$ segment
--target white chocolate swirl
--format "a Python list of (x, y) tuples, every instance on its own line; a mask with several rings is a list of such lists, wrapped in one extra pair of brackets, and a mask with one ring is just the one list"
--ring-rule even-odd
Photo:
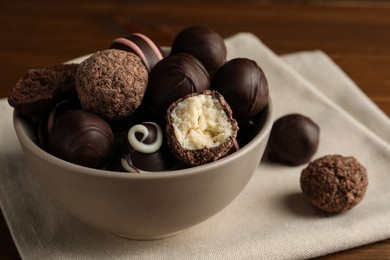
[(125, 171), (126, 170), (127, 172), (134, 173), (140, 173), (141, 171), (132, 165), (130, 164), (129, 163), (125, 158), (121, 158), (121, 165)]
[[(128, 133), (127, 137), (130, 144), (133, 148), (135, 150), (142, 153), (153, 153), (159, 150), (162, 144), (163, 140), (163, 136), (162, 131), (159, 125), (153, 122), (146, 122), (144, 123), (150, 124), (154, 126), (156, 130), (156, 138), (154, 142), (150, 144), (146, 144), (142, 142), (148, 137), (149, 133), (149, 131), (147, 127), (141, 124), (133, 125), (135, 126), (131, 127)], [(141, 133), (143, 136), (141, 140), (137, 140), (135, 133)]]

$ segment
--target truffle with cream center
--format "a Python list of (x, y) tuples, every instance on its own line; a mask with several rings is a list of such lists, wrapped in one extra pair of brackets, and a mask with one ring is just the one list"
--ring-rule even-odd
[(201, 93), (194, 93), (186, 96), (178, 100), (171, 105), (167, 112), (167, 138), (168, 144), (173, 154), (187, 165), (192, 166), (205, 164), (219, 159), (227, 154), (234, 144), (238, 129), (237, 122), (232, 116), (232, 112), (228, 104), (218, 92), (207, 90)]

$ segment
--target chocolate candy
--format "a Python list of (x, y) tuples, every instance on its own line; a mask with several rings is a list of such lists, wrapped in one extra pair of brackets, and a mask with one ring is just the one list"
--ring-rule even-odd
[(9, 104), (22, 114), (29, 116), (38, 116), (51, 110), (56, 103), (64, 99), (77, 99), (75, 78), (79, 65), (80, 64), (61, 64), (51, 67), (47, 67), (30, 69), (27, 74), (16, 83), (12, 88), (8, 96), (8, 100)]
[(154, 43), (151, 39), (144, 35), (139, 33), (135, 33), (128, 36), (114, 39), (109, 48), (112, 49), (117, 49), (131, 52), (139, 56), (142, 60), (149, 72), (152, 70), (156, 63), (165, 57), (165, 55), (161, 48)]
[(61, 115), (54, 123), (48, 136), (49, 146), (49, 151), (54, 155), (64, 160), (81, 165), (94, 168), (100, 168), (104, 165), (110, 154), (113, 143), (113, 134), (108, 124), (99, 117), (94, 114), (81, 110), (71, 110)]
[(328, 213), (340, 213), (349, 210), (361, 202), (365, 194), (368, 184), (368, 177), (366, 168), (354, 157), (346, 157), (339, 155), (327, 155), (313, 161), (302, 171), (300, 181), (302, 191), (304, 195), (312, 205)]
[(76, 84), (77, 93), (81, 104), (84, 110), (92, 112), (107, 120), (118, 120), (130, 116), (141, 103), (145, 92), (148, 80), (148, 72), (146, 68), (139, 57), (135, 54), (114, 49), (99, 51), (81, 63), (77, 73)]
[(170, 153), (164, 141), (163, 133), (159, 125), (153, 122), (144, 122), (144, 123), (135, 125), (131, 127), (125, 139), (123, 155), (121, 159), (121, 164), (124, 170), (131, 172), (145, 172), (166, 171), (174, 168), (176, 161)]
[(174, 40), (172, 44), (171, 55), (179, 53), (188, 53), (193, 55), (203, 63), (210, 75), (213, 75), (217, 69), (223, 65), (226, 61), (227, 51), (225, 44), (221, 36), (210, 28), (205, 26), (192, 26), (185, 29), (178, 33)]
[(216, 72), (211, 81), (211, 89), (217, 91), (224, 96), (225, 99), (229, 104), (233, 112), (234, 116), (239, 122), (243, 120), (251, 117), (260, 112), (268, 103), (268, 93), (269, 93), (267, 80), (264, 73), (255, 61), (244, 58), (237, 58), (231, 60), (225, 64)]
[(265, 123), (267, 116), (268, 113), (265, 111), (268, 109), (268, 105), (259, 113), (258, 113), (252, 117), (239, 123), (239, 130), (237, 136), (237, 141), (241, 148), (242, 147), (249, 143), (259, 132), (263, 127)]
[(145, 98), (146, 102), (152, 111), (165, 116), (167, 108), (175, 101), (183, 97), (188, 94), (201, 92), (209, 88), (209, 75), (203, 65), (192, 55), (182, 53), (172, 56), (170, 56), (160, 61), (154, 68), (150, 74), (149, 79), (149, 83), (146, 91)]
[(270, 158), (280, 162), (292, 165), (300, 165), (308, 162), (317, 150), (319, 143), (319, 138), (320, 130), (319, 126), (308, 117), (298, 114), (290, 114), (281, 117), (274, 122), (270, 135), (267, 148)]
[(67, 100), (63, 100), (55, 105), (53, 109), (48, 113), (41, 117), (40, 121), (39, 121), (37, 133), (38, 140), (38, 144), (45, 150), (47, 150), (48, 142), (48, 137), (55, 122), (61, 115), (68, 111), (72, 110), (81, 109), (81, 105), (78, 102), (74, 101)]
[(224, 99), (222, 95), (215, 91), (207, 90), (201, 93), (196, 93), (190, 94), (178, 100), (171, 105), (167, 112), (167, 139), (168, 145), (175, 156), (189, 166), (195, 166), (204, 164), (215, 161), (227, 154), (234, 144), (238, 128), (236, 120), (233, 119), (231, 110), (228, 104)]

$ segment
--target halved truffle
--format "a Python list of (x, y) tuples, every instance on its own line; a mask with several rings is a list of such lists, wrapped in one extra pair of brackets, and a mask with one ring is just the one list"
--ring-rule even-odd
[(30, 69), (25, 76), (20, 79), (12, 88), (8, 96), (8, 100), (9, 104), (22, 114), (29, 116), (35, 116), (51, 110), (58, 101), (66, 99), (77, 99), (76, 84), (75, 79), (79, 64), (61, 64), (51, 67), (47, 67)]
[(215, 91), (207, 90), (201, 93), (196, 93), (190, 94), (176, 101), (168, 108), (167, 115), (167, 124), (166, 128), (167, 134), (167, 142), (173, 154), (187, 165), (194, 166), (205, 164), (219, 159), (227, 154), (234, 144), (234, 141), (237, 135), (238, 127), (236, 120), (232, 116), (232, 111), (222, 95)]

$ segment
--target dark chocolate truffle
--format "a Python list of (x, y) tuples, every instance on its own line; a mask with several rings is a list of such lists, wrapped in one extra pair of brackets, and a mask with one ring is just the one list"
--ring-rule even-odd
[(61, 64), (53, 67), (49, 67), (30, 69), (25, 76), (16, 83), (11, 90), (8, 96), (8, 100), (9, 104), (22, 114), (29, 116), (39, 115), (50, 110), (57, 102), (63, 99), (77, 99), (75, 78), (79, 64)]
[(239, 130), (237, 136), (237, 141), (241, 148), (242, 147), (249, 143), (259, 132), (263, 127), (266, 121), (268, 112), (268, 104), (263, 110), (252, 117), (246, 120), (239, 122)]
[(81, 110), (71, 110), (61, 115), (55, 122), (49, 134), (49, 149), (52, 154), (62, 159), (76, 164), (93, 168), (100, 168), (104, 165), (110, 154), (113, 143), (113, 134), (108, 124), (102, 119), (94, 114)]
[(128, 132), (124, 145), (124, 150), (121, 162), (123, 169), (129, 172), (146, 172), (165, 171), (174, 169), (177, 162), (170, 152), (165, 141), (164, 135), (159, 125), (153, 122), (142, 122), (144, 123), (132, 126)]
[(95, 113), (105, 119), (116, 120), (124, 118), (132, 114), (135, 109), (140, 105), (145, 92), (148, 81), (148, 71), (138, 56), (132, 53), (114, 49), (99, 51), (93, 54), (92, 56), (81, 63), (77, 75), (76, 86), (79, 99), (84, 110)]
[(226, 155), (233, 146), (237, 135), (238, 127), (236, 120), (232, 116), (232, 112), (228, 104), (224, 99), (222, 95), (215, 91), (206, 90), (202, 93), (196, 93), (190, 94), (178, 100), (171, 105), (167, 112), (167, 124), (166, 128), (168, 145), (174, 155), (188, 166), (195, 166), (204, 164), (215, 161)]
[(158, 46), (147, 36), (140, 33), (134, 33), (125, 37), (123, 37), (114, 39), (109, 48), (112, 49), (117, 49), (131, 52), (139, 56), (142, 60), (149, 72), (152, 70), (156, 63), (165, 57), (164, 53), (159, 46)]
[(188, 53), (193, 55), (203, 63), (210, 75), (213, 75), (217, 69), (223, 65), (226, 61), (227, 51), (224, 41), (220, 35), (210, 28), (205, 26), (192, 26), (185, 29), (178, 33), (174, 40), (172, 44), (171, 55), (182, 53)]
[(50, 112), (45, 114), (40, 118), (37, 131), (38, 143), (42, 149), (47, 150), (48, 142), (48, 137), (51, 130), (56, 120), (63, 114), (68, 111), (72, 110), (81, 109), (81, 104), (80, 106), (79, 102), (67, 100), (63, 100), (56, 104)]
[(194, 56), (185, 53), (167, 57), (156, 64), (149, 77), (149, 84), (146, 91), (145, 100), (151, 110), (161, 115), (165, 115), (168, 108), (172, 103), (188, 94), (195, 93), (199, 93), (209, 88), (210, 81), (209, 80), (209, 75), (204, 67)]
[(316, 207), (328, 213), (340, 213), (349, 210), (360, 202), (364, 197), (368, 184), (368, 178), (366, 169), (355, 157), (344, 157), (340, 155), (328, 155), (313, 161), (302, 171), (300, 181), (302, 191), (307, 200)]
[(300, 165), (308, 162), (317, 150), (319, 143), (320, 130), (319, 126), (308, 117), (298, 114), (290, 114), (281, 117), (273, 123), (268, 143), (267, 151), (271, 159), (284, 163), (292, 165)]
[(269, 92), (267, 79), (263, 71), (255, 61), (245, 58), (237, 58), (231, 60), (225, 64), (216, 72), (211, 81), (211, 89), (217, 91), (224, 96), (225, 99), (229, 104), (233, 112), (235, 119), (239, 121), (249, 118), (260, 112), (268, 103), (268, 96)]

